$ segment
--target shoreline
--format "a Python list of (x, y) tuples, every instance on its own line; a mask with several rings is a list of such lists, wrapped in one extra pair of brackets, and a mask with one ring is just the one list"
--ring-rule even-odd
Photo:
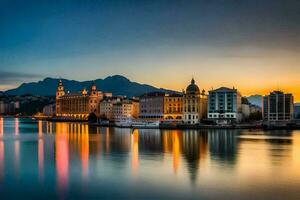
[(200, 124), (196, 125), (178, 124), (160, 124), (159, 127), (144, 127), (122, 126), (117, 126), (117, 125), (113, 123), (105, 124), (95, 123), (91, 123), (86, 120), (72, 119), (47, 118), (39, 118), (41, 119), (35, 118), (38, 120), (42, 120), (54, 122), (66, 122), (83, 123), (87, 124), (91, 126), (100, 127), (110, 127), (123, 128), (144, 129), (152, 129), (173, 130), (198, 130), (213, 129), (244, 130), (248, 129), (249, 130), (300, 130), (300, 125), (293, 124), (291, 125), (270, 125), (268, 126), (261, 123), (262, 124), (243, 123), (243, 124), (221, 125), (214, 125)]
[(90, 125), (88, 126), (101, 127), (112, 127), (121, 128), (144, 129), (151, 129), (174, 130), (197, 130), (214, 129), (243, 130), (296, 130), (300, 130), (300, 125), (296, 124), (280, 125), (269, 125), (259, 124), (245, 123), (241, 124), (223, 125), (215, 125), (199, 124), (195, 125), (179, 124), (169, 124), (165, 123), (159, 125), (159, 127), (144, 127), (122, 126), (117, 126), (116, 124), (112, 123), (105, 124), (95, 123), (91, 123), (86, 120), (78, 119), (68, 119), (48, 117), (25, 116), (14, 116), (6, 115), (0, 117), (9, 118), (16, 118), (27, 119), (40, 120), (52, 122), (59, 122), (78, 123), (82, 123)]

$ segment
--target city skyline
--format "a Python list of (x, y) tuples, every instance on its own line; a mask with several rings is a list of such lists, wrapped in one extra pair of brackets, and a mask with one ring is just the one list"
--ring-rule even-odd
[(100, 78), (116, 74), (121, 74), (134, 81), (164, 88), (181, 91), (193, 76), (200, 87), (208, 90), (221, 86), (236, 87), (243, 95), (248, 96), (252, 94), (267, 94), (271, 91), (279, 89), (294, 94), (296, 102), (300, 100), (299, 77), (300, 73), (299, 62), (299, 25), (300, 17), (299, 13), (300, 3), (296, 1), (255, 1), (245, 0), (240, 2), (232, 1), (225, 2), (211, 1), (154, 1), (148, 2), (126, 1), (70, 1), (58, 2), (54, 4), (49, 1), (40, 2), (36, 1), (2, 1), (0, 9), (1, 13), (0, 52), (1, 70), (0, 91), (17, 87), (20, 83), (40, 80), (46, 77), (60, 77), (82, 81)]

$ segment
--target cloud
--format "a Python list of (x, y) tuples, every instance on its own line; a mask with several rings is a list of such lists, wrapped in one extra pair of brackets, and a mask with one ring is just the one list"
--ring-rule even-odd
[(13, 84), (22, 81), (20, 82), (25, 81), (36, 78), (40, 78), (43, 76), (39, 74), (28, 73), (20, 72), (16, 72), (0, 71), (0, 84), (4, 85)]

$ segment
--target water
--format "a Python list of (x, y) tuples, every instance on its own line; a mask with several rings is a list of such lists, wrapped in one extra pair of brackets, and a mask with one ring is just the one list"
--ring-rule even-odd
[(138, 130), (111, 128), (97, 128), (82, 124), (74, 123), (56, 123), (9, 118), (0, 118), (0, 185), (1, 199), (6, 198), (33, 198), (42, 199), (63, 198), (78, 199), (82, 198), (105, 199), (238, 199), (300, 199), (300, 131), (272, 131), (268, 132), (239, 130), (169, 130)]

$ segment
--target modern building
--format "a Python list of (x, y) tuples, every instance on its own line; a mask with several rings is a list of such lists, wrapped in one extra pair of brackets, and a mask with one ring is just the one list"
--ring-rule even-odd
[(100, 91), (97, 91), (97, 89), (95, 83), (91, 86), (90, 91), (85, 90), (84, 88), (81, 92), (75, 93), (65, 93), (64, 87), (62, 82), (60, 79), (56, 94), (56, 116), (60, 117), (69, 118), (83, 119), (87, 119), (90, 114), (93, 113), (98, 117), (100, 116), (99, 108), (99, 104), (101, 100), (102, 100), (104, 96), (111, 96), (111, 93), (105, 93), (105, 94)]
[(294, 106), (294, 119), (300, 119), (300, 103), (295, 103)]
[(242, 98), (240, 93), (239, 93), (237, 89), (233, 88), (233, 89), (222, 87), (221, 88), (214, 90), (209, 91), (208, 102), (208, 118), (218, 124), (226, 124), (240, 122), (242, 119), (242, 106), (241, 102)]
[(264, 121), (288, 121), (293, 119), (294, 112), (293, 111), (293, 95), (291, 94), (286, 94), (281, 91), (274, 91), (270, 93), (270, 94), (263, 97), (263, 117)]
[(199, 121), (207, 117), (207, 97), (204, 90), (200, 93), (200, 91), (199, 87), (195, 84), (195, 80), (193, 78), (190, 85), (186, 88), (186, 90), (183, 94), (183, 122), (186, 124), (197, 124), (201, 122)]

